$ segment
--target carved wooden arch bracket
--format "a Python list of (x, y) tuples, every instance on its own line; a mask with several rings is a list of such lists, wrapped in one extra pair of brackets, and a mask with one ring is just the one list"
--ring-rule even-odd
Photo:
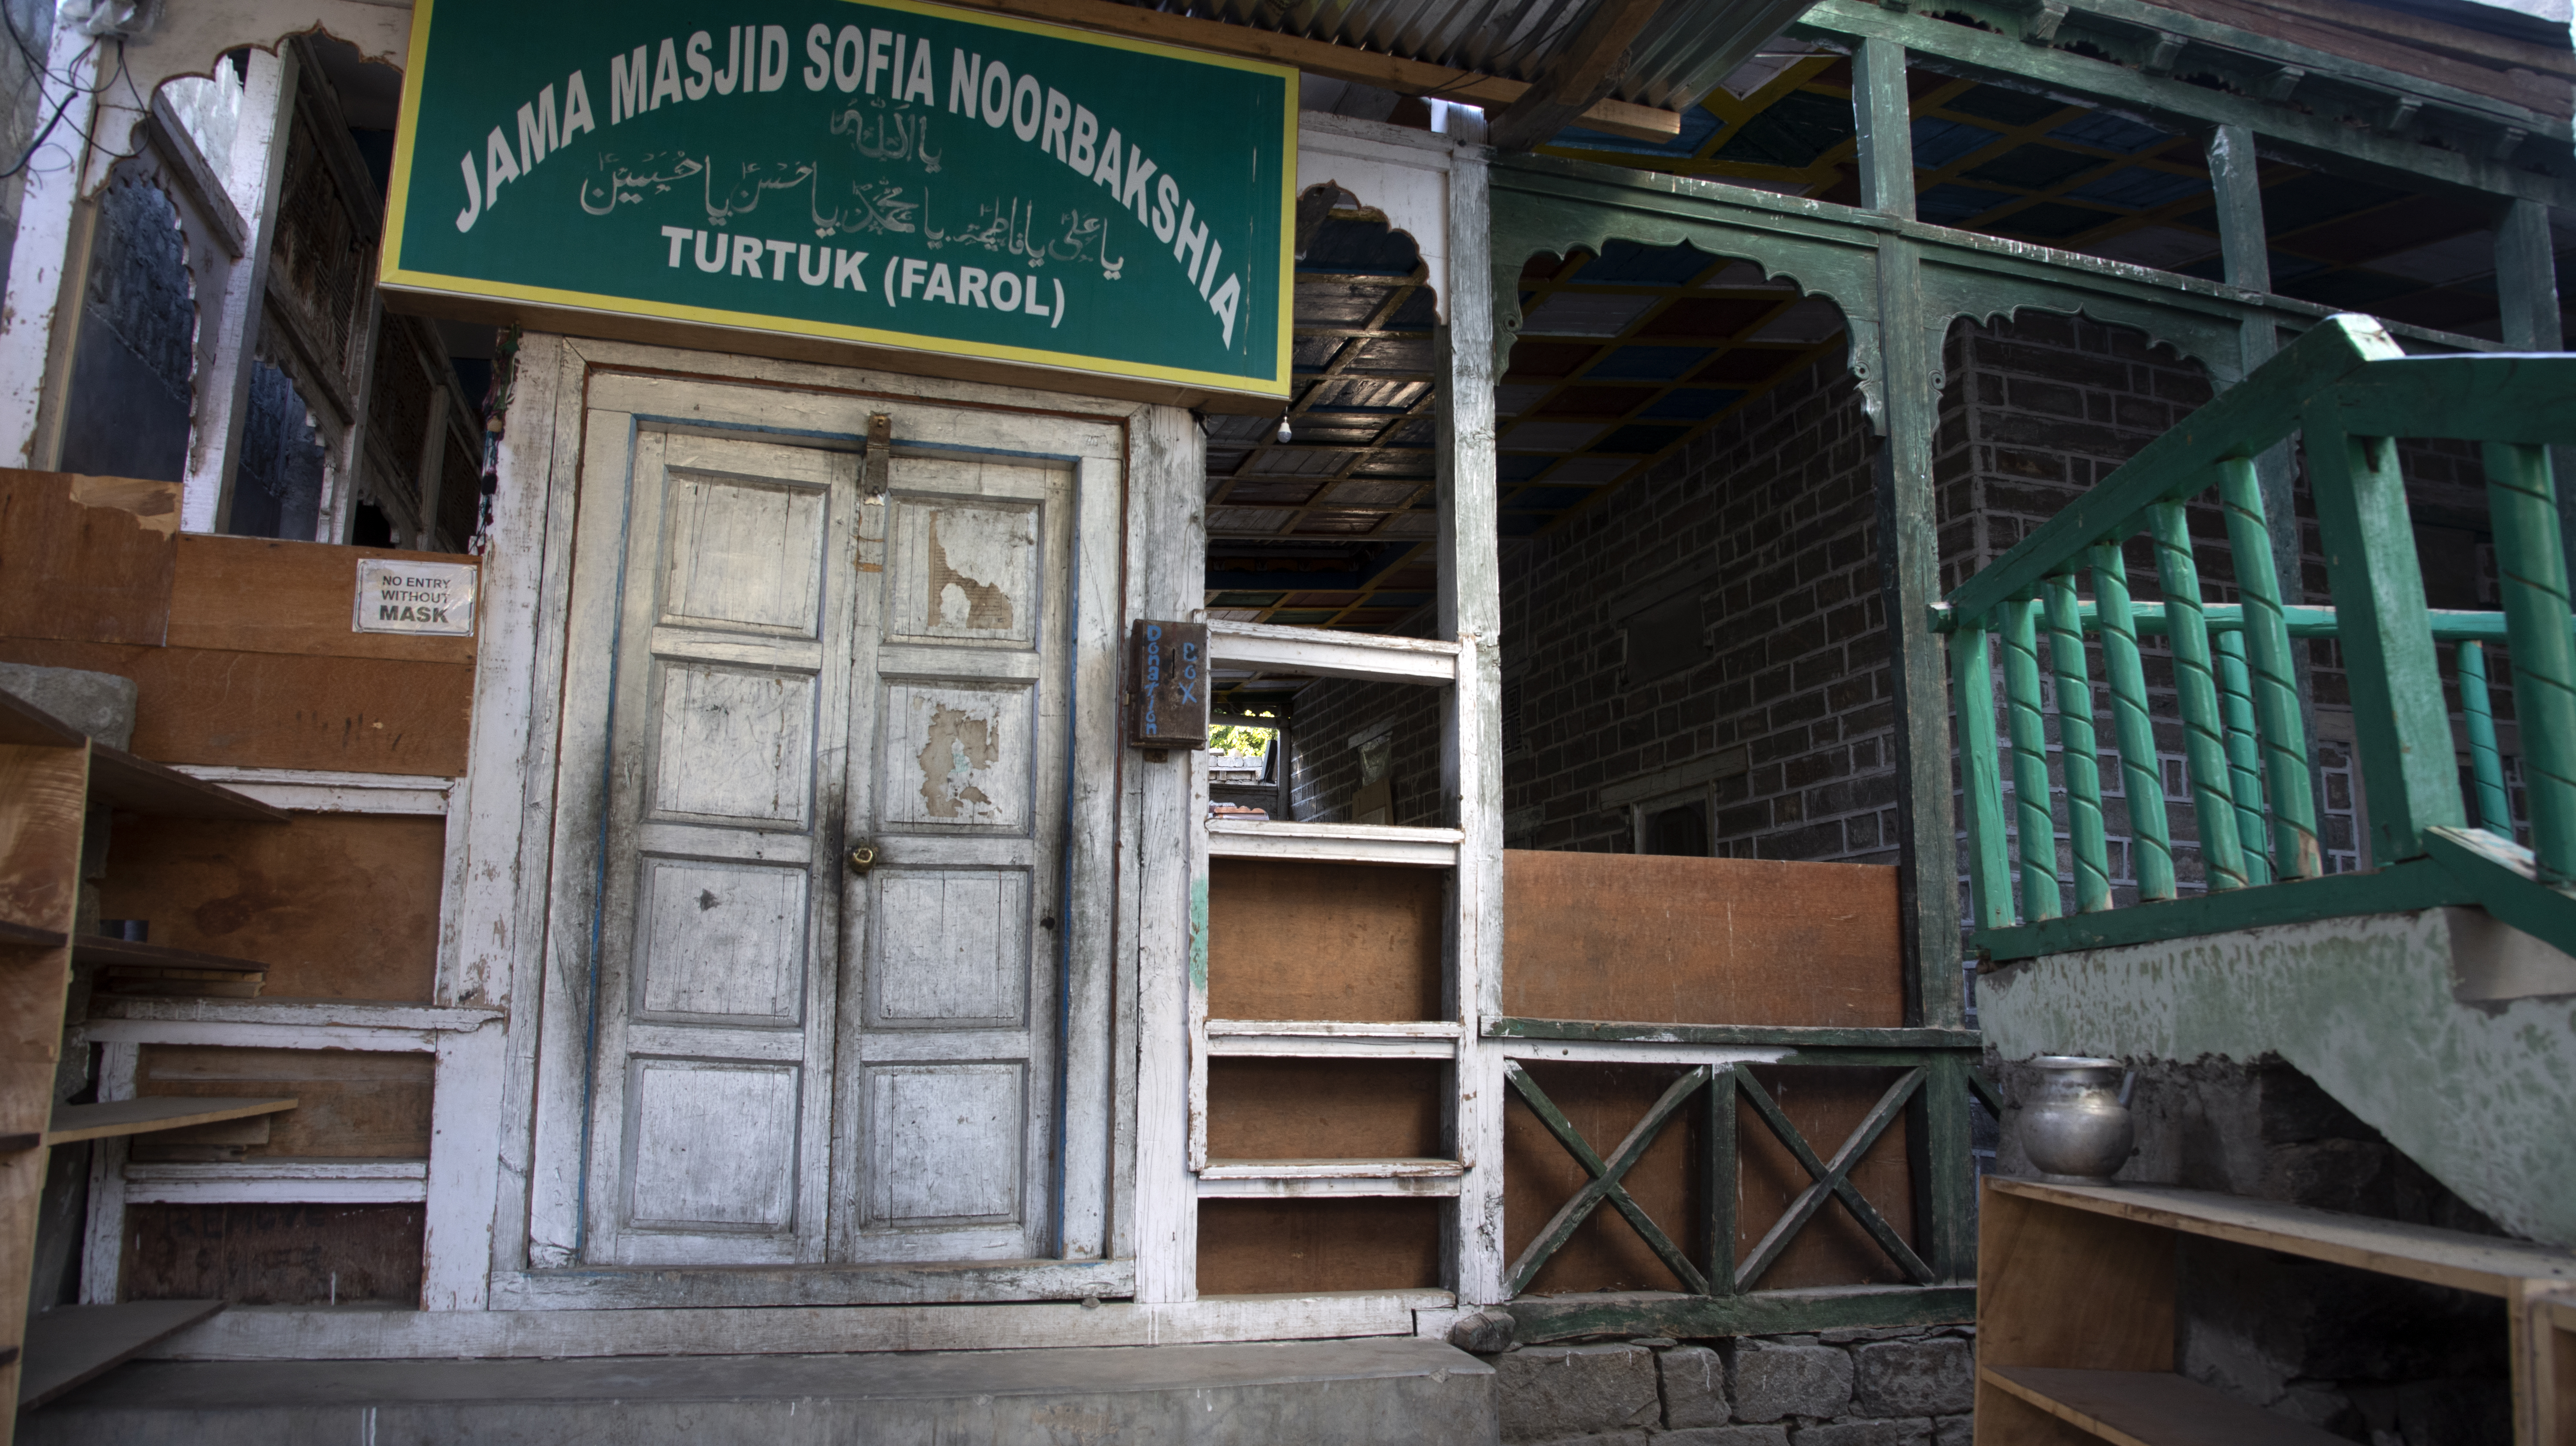
[[(354, 46), (365, 60), (406, 68), (413, 11), (408, 7), (357, 0), (259, 0), (248, 6), (185, 4), (162, 6), (159, 20), (148, 34), (129, 39), (123, 47), (123, 73), (100, 98), (96, 148), (109, 156), (136, 152), (151, 99), (165, 81), (185, 76), (211, 77), (228, 53), (249, 47), (274, 53), (301, 35), (324, 35)], [(93, 196), (105, 180), (104, 167), (85, 179), (84, 194)]]
[[(1886, 434), (1890, 386), (1923, 386), (1936, 398), (1945, 383), (1943, 357), (1950, 326), (1962, 317), (1982, 326), (2037, 311), (2134, 329), (2150, 343), (2203, 365), (2214, 387), (2223, 389), (2243, 376), (2242, 336), (2249, 322), (2312, 326), (2327, 309), (2023, 243), (1901, 220), (1849, 207), (1550, 157), (1498, 159), (1492, 173), (1496, 366), (1502, 368), (1520, 328), (1519, 281), (1522, 263), (1532, 254), (1603, 249), (1612, 239), (1659, 247), (1686, 242), (1716, 258), (1740, 258), (1839, 306), (1849, 327), (1850, 361), (1873, 432)], [(1881, 335), (1883, 244), (1902, 237), (1917, 255), (1920, 345), (1903, 378)], [(2494, 344), (2420, 332), (2431, 340), (2483, 349)]]

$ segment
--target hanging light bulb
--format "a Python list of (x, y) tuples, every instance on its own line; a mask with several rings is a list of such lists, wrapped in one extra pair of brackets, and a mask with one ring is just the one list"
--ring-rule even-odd
[(1292, 439), (1292, 431), (1290, 421), (1287, 415), (1283, 413), (1277, 432), (1277, 442), (1281, 444), (1288, 444)]

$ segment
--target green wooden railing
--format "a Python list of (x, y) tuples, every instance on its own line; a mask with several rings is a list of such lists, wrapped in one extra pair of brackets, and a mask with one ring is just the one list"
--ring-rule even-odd
[[(2576, 950), (2576, 636), (2547, 447), (2576, 442), (2576, 355), (2406, 356), (2370, 318), (2338, 315), (2309, 332), (1957, 588), (1934, 623), (1949, 634), (1976, 947), (1999, 959), (2363, 913), (2471, 903), (2564, 949)], [(2445, 438), (2481, 443), (2504, 608), (2494, 614), (2428, 608), (2394, 442)], [(2374, 870), (2325, 876), (2293, 639), (2335, 638), (2348, 677)], [(2295, 433), (2302, 434), (2334, 606), (2285, 603), (2255, 459)], [(2140, 637), (2166, 638), (2205, 894), (2181, 898)], [(2517, 843), (2493, 721), (2486, 649), (2499, 643), (2509, 654), (2531, 845)], [(2223, 516), (2239, 602), (2205, 602), (2185, 505), (2214, 492)], [(2123, 784), (2138, 906), (2115, 908), (2102, 786), (2106, 766)], [(2463, 791), (2439, 663), (2438, 643), (2454, 643), (2473, 783)], [(2124, 542), (2149, 538), (2160, 601), (2132, 598)], [(2067, 862), (2062, 858), (2041, 670), (2053, 674)], [(2101, 758), (2096, 687), (2106, 689), (2115, 760)], [(2002, 666), (2004, 729), (1997, 737), (1994, 673)], [(2014, 781), (2010, 828), (2001, 789), (2005, 767)], [(2098, 642), (2102, 679), (2093, 678), (2088, 639)]]

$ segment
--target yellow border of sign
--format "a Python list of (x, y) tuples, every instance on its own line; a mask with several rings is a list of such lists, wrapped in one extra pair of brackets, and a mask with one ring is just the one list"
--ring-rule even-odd
[(435, 0), (416, 0), (398, 121), (386, 221), (386, 244), (380, 256), (378, 285), (418, 292), (522, 301), (618, 315), (641, 316), (848, 341), (888, 348), (984, 358), (1283, 398), (1292, 392), (1294, 217), (1298, 171), (1297, 71), (1290, 67), (1054, 24), (978, 13), (914, 0), (846, 0), (852, 3), (1161, 56), (1278, 77), (1284, 85), (1276, 378), (1270, 379), (1124, 362), (1073, 353), (955, 341), (909, 333), (477, 280), (405, 269), (400, 262), (420, 96), (425, 83), (427, 40)]

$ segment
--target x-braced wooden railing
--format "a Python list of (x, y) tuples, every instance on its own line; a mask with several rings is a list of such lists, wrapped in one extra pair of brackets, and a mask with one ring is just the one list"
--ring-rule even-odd
[[(2370, 318), (2334, 316), (2172, 430), (1950, 595), (1934, 625), (1949, 632), (1977, 945), (1996, 959), (2387, 910), (2471, 903), (2564, 949), (2576, 949), (2576, 635), (2547, 447), (2576, 441), (2576, 355), (2405, 356)], [(2429, 609), (2394, 441), (2403, 437), (2481, 442), (2504, 606), (2497, 614)], [(2377, 869), (2325, 879), (2292, 639), (2335, 637), (2352, 691), (2355, 740)], [(2295, 432), (2302, 433), (2335, 607), (2304, 607), (2284, 601), (2256, 459)], [(2167, 637), (2205, 896), (2180, 900), (2155, 727), (2138, 638)], [(2088, 638), (2098, 639), (2138, 900), (2154, 909), (2115, 909)], [(2495, 732), (2485, 650), (2500, 642), (2511, 656), (2531, 845), (2518, 844)], [(2223, 514), (2239, 603), (2205, 603), (2185, 505), (2214, 489)], [(2470, 828), (2435, 645), (2454, 642), (2479, 828)], [(2063, 876), (2041, 676), (2053, 673), (2068, 856)], [(2161, 603), (2133, 599), (2122, 542), (2142, 532), (2151, 539)], [(1999, 745), (1993, 695), (1999, 650), (2006, 724)], [(2003, 758), (2014, 781), (2009, 829), (2001, 791)]]
[[(1737, 1062), (1688, 1065), (1605, 1158), (1516, 1060), (1505, 1064), (1505, 1078), (1515, 1094), (1591, 1178), (1549, 1220), (1509, 1268), (1509, 1293), (1521, 1297), (1545, 1266), (1603, 1205), (1618, 1213), (1692, 1295), (1732, 1299), (1738, 1309), (1684, 1314), (1769, 1329), (1814, 1329), (1859, 1322), (1885, 1324), (1948, 1318), (1967, 1304), (1964, 1290), (1923, 1289), (1901, 1304), (1882, 1294), (1765, 1292), (1755, 1289), (1830, 1200), (1838, 1202), (1914, 1288), (1945, 1286), (1945, 1274), (1852, 1183), (1851, 1172), (1892, 1126), (1936, 1102), (1963, 1110), (1970, 1090), (1999, 1114), (2001, 1101), (1961, 1048), (1806, 1050), (1780, 1064), (1811, 1067), (1898, 1066), (1902, 1071), (1828, 1159), (1821, 1156), (1762, 1082)], [(1702, 1183), (1704, 1253), (1695, 1259), (1632, 1197), (1626, 1178), (1668, 1126), (1696, 1101), (1704, 1113), (1702, 1157), (1694, 1164)], [(1749, 1251), (1739, 1252), (1739, 1116), (1747, 1109), (1804, 1170), (1809, 1180)], [(1964, 1238), (1973, 1167), (1963, 1146), (1915, 1164), (1933, 1175), (1915, 1195), (1929, 1207), (1928, 1232), (1933, 1239)], [(1644, 1319), (1635, 1303), (1593, 1304), (1579, 1300), (1547, 1307), (1516, 1300), (1525, 1339), (1586, 1333), (1609, 1316)], [(1571, 1032), (1537, 1027), (1551, 1022), (1513, 1020), (1516, 1035)], [(1960, 1273), (1971, 1267), (1954, 1249), (1930, 1251)]]

